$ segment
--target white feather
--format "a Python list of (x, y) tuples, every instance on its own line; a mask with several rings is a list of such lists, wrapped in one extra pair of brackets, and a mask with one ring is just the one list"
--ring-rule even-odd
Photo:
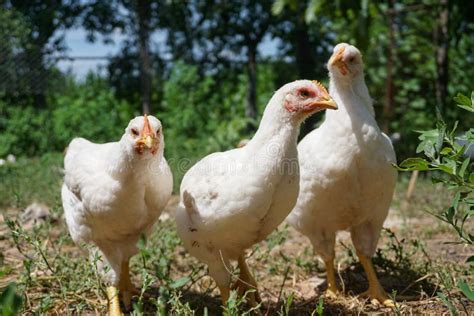
[[(372, 256), (375, 250), (382, 225), (387, 215), (392, 198), (397, 174), (392, 164), (396, 162), (395, 152), (389, 139), (379, 128), (375, 120), (373, 106), (364, 79), (363, 70), (360, 68), (358, 75), (349, 80), (331, 72), (330, 93), (339, 107), (338, 111), (327, 112), (325, 120), (320, 127), (307, 135), (298, 146), (301, 173), (300, 182), (300, 190), (296, 206), (288, 218), (288, 222), (310, 239), (316, 251), (326, 260), (334, 256), (334, 240), (336, 232), (340, 230), (351, 230), (353, 240), (357, 250), (368, 256)], [(350, 47), (345, 52), (350, 52)]]
[[(135, 154), (133, 150), (133, 144), (128, 132), (132, 125), (140, 129), (143, 124), (143, 117), (138, 117), (131, 121), (121, 141), (102, 144), (95, 144), (83, 138), (76, 138), (70, 144), (67, 150), (64, 167), (65, 171), (64, 183), (62, 187), (62, 199), (66, 220), (71, 236), (76, 243), (85, 242), (92, 242), (100, 249), (111, 268), (111, 283), (117, 283), (120, 273), (120, 268), (122, 261), (127, 260), (136, 253), (136, 244), (141, 234), (147, 234), (167, 203), (172, 191), (172, 174), (163, 155), (163, 136), (161, 132), (158, 153), (154, 156), (149, 153), (140, 156)], [(159, 128), (161, 124), (158, 119), (149, 116), (150, 125), (155, 129)]]

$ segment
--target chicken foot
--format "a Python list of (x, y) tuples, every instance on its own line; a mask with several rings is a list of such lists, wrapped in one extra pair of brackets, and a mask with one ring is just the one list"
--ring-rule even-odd
[(363, 255), (358, 253), (359, 259), (366, 273), (368, 279), (369, 285), (369, 289), (361, 294), (360, 296), (365, 297), (369, 297), (372, 302), (376, 301), (382, 304), (387, 307), (395, 307), (394, 302), (390, 299), (385, 291), (382, 287), (376, 275), (374, 267), (371, 259)]
[(325, 260), (326, 273), (327, 277), (327, 289), (325, 293), (325, 296), (331, 298), (336, 298), (340, 293), (340, 291), (337, 285), (336, 281), (334, 265), (334, 257), (332, 257), (328, 260)]

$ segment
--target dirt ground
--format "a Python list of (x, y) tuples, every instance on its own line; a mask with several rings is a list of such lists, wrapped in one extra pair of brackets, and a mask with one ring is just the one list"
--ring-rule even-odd
[[(397, 303), (394, 309), (380, 307), (359, 296), (367, 287), (367, 280), (352, 248), (349, 234), (344, 232), (338, 235), (336, 264), (339, 282), (345, 294), (337, 298), (328, 298), (323, 295), (326, 286), (324, 266), (314, 254), (308, 240), (285, 223), (265, 241), (256, 246), (248, 252), (248, 263), (256, 278), (263, 301), (260, 311), (263, 315), (285, 315), (285, 306), (289, 306), (288, 315), (317, 315), (316, 308), (320, 306), (324, 315), (392, 314), (449, 314), (450, 306), (461, 315), (474, 315), (474, 305), (457, 290), (455, 284), (461, 278), (472, 281), (472, 271), (463, 262), (472, 253), (463, 245), (445, 243), (455, 238), (451, 230), (426, 213), (410, 214), (410, 206), (398, 204), (390, 212), (374, 260), (381, 283)], [(12, 237), (12, 229), (6, 227), (5, 218), (0, 215), (0, 249), (2, 254), (0, 288), (13, 281), (20, 284), (25, 303), (23, 314), (35, 313), (57, 315), (65, 314), (66, 309), (73, 310), (72, 314), (100, 314), (105, 312), (105, 296), (93, 273), (86, 267), (87, 255), (70, 241), (60, 211), (40, 223), (23, 223), (23, 232), (15, 243)], [(162, 216), (155, 232), (147, 245), (157, 251), (133, 260), (134, 283), (138, 288), (144, 281), (143, 266), (146, 258), (153, 268), (148, 269), (154, 277), (144, 291), (141, 310), (144, 314), (157, 314), (157, 297), (165, 295), (162, 271), (166, 271), (166, 278), (173, 280), (189, 277), (183, 286), (167, 288), (178, 288), (177, 304), (187, 305), (198, 315), (214, 315), (222, 313), (217, 289), (207, 273), (205, 266), (191, 257), (175, 239), (173, 214), (178, 198), (174, 196)], [(41, 261), (41, 252), (55, 265), (51, 269), (35, 260)], [(177, 311), (171, 298), (166, 309), (169, 314), (181, 314)], [(14, 218), (21, 210), (12, 208), (5, 212), (5, 217)], [(25, 273), (28, 256), (34, 261), (30, 271)], [(38, 235), (39, 248), (28, 237)], [(450, 302), (444, 303), (437, 293), (444, 293)], [(54, 295), (55, 291), (63, 294)]]

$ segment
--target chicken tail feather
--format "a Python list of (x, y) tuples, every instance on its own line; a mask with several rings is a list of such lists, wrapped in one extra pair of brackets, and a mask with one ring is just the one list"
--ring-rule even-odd
[(194, 198), (189, 192), (185, 190), (183, 193), (182, 198), (182, 200), (186, 210), (189, 215), (197, 214), (197, 211), (195, 202)]

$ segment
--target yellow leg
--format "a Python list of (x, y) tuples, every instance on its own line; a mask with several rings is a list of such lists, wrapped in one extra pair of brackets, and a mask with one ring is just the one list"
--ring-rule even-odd
[(384, 305), (388, 307), (395, 307), (394, 303), (388, 296), (383, 288), (379, 282), (374, 269), (371, 259), (361, 254), (358, 254), (359, 259), (367, 275), (368, 280), (369, 284), (369, 289), (365, 292), (360, 295), (369, 297), (372, 301), (375, 300)]
[(246, 263), (244, 255), (240, 255), (238, 259), (238, 264), (240, 272), (239, 277), (233, 287), (234, 290), (235, 288), (240, 296), (244, 295), (246, 291), (250, 290), (254, 290), (254, 292), (248, 294), (248, 302), (250, 306), (254, 307), (261, 303), (261, 299), (258, 292), (258, 288), (257, 284), (248, 267)]
[(120, 309), (119, 294), (118, 289), (112, 286), (107, 288), (108, 306), (108, 315), (111, 316), (121, 316), (123, 315)]
[(129, 260), (127, 260), (122, 262), (121, 268), (121, 272), (119, 285), (119, 289), (122, 296), (123, 302), (126, 310), (130, 310), (131, 306), (131, 299), (133, 295), (137, 294), (137, 291), (133, 285), (130, 278), (129, 265)]
[(332, 259), (325, 261), (326, 270), (327, 276), (327, 285), (328, 285), (327, 289), (325, 293), (325, 296), (333, 298), (337, 297), (339, 294), (339, 289), (336, 282), (335, 272), (334, 265), (334, 258), (330, 258)]

